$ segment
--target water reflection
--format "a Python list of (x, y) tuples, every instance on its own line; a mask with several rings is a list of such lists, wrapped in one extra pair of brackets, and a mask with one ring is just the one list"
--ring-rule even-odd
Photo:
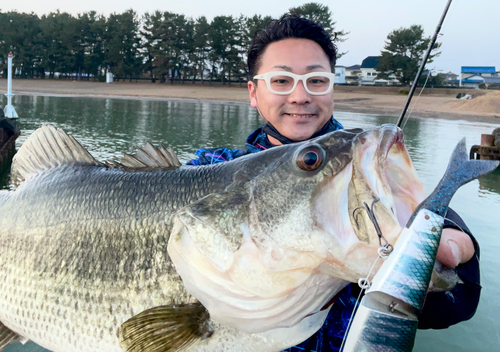
[(492, 193), (500, 194), (500, 181), (499, 183), (500, 175), (500, 168), (497, 168), (493, 173), (486, 175), (482, 176), (479, 180), (479, 192), (482, 196), (487, 197)]

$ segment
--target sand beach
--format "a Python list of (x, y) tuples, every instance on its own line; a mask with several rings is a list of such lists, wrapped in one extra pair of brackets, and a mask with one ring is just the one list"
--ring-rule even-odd
[[(105, 83), (84, 81), (29, 79), (14, 79), (13, 84), (13, 93), (19, 95), (37, 95), (93, 97), (124, 98), (129, 99), (192, 100), (249, 103), (248, 92), (245, 84), (235, 84), (223, 86), (219, 83), (209, 85), (207, 81), (202, 85), (198, 83), (194, 85), (190, 82), (170, 84), (151, 83), (150, 81)], [(419, 97), (418, 88), (410, 106), (411, 116), (465, 120), (473, 122), (483, 122), (500, 124), (500, 91), (494, 91), (467, 89), (448, 89), (426, 88)], [(353, 112), (399, 116), (406, 100), (406, 95), (399, 94), (400, 87), (377, 87), (335, 86), (335, 111)], [(455, 98), (459, 92), (471, 94), (474, 99), (462, 100)], [(7, 79), (0, 79), (0, 91), (7, 91)]]

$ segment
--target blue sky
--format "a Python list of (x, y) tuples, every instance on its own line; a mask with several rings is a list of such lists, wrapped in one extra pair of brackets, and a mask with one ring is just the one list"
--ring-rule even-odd
[[(366, 56), (379, 55), (389, 32), (400, 27), (408, 27), (413, 24), (419, 24), (424, 27), (426, 35), (432, 36), (448, 0), (426, 0), (412, 1), (390, 0), (368, 0), (344, 1), (317, 1), (331, 8), (338, 29), (349, 31), (348, 40), (338, 46), (341, 52), (349, 52), (337, 62), (347, 66), (360, 63)], [(498, 18), (500, 11), (500, 0), (477, 0), (473, 2), (461, 0), (454, 0), (448, 13), (441, 31), (443, 35), (438, 39), (442, 43), (441, 56), (428, 66), (436, 71), (459, 73), (461, 66), (494, 66), (500, 72), (500, 22)], [(121, 12), (131, 8), (141, 15), (146, 12), (158, 10), (185, 14), (194, 18), (203, 15), (210, 19), (218, 15), (248, 15), (258, 14), (276, 17), (285, 12), (288, 8), (301, 5), (308, 1), (286, 0), (253, 0), (244, 2), (231, 0), (190, 0), (174, 1), (144, 0), (140, 1), (124, 0), (94, 0), (78, 1), (56, 0), (39, 1), (31, 0), (3, 0), (0, 8), (3, 12), (15, 9), (20, 12), (32, 12), (42, 14), (57, 10), (68, 12), (73, 14), (93, 10), (106, 15), (113, 12)]]

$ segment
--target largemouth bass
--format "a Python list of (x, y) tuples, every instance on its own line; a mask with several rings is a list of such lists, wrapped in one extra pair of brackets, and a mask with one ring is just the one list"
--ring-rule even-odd
[(51, 126), (40, 127), (21, 147), (12, 165), (12, 182), (16, 190), (0, 192), (0, 348), (12, 342), (29, 340), (54, 351), (278, 351), (304, 341), (321, 327), (328, 312), (332, 298), (349, 283), (366, 276), (377, 256), (381, 240), (367, 212), (353, 210), (371, 203), (385, 241), (394, 243), (411, 215), (426, 195), (404, 146), (402, 131), (393, 125), (385, 125), (370, 131), (354, 130), (336, 131), (310, 141), (278, 147), (229, 162), (201, 167), (176, 166), (164, 152), (142, 150), (142, 157), (129, 157), (128, 162), (104, 164), (95, 160), (74, 138)]

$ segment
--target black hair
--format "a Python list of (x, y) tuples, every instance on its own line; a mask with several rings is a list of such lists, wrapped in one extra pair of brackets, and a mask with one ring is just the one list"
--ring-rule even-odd
[(253, 80), (253, 76), (257, 73), (261, 63), (261, 57), (268, 45), (271, 43), (289, 38), (298, 38), (311, 40), (319, 44), (329, 59), (332, 72), (334, 71), (337, 53), (337, 47), (333, 44), (332, 39), (320, 24), (305, 18), (294, 15), (284, 15), (279, 19), (271, 20), (264, 29), (257, 31), (254, 35), (248, 51), (248, 58), (247, 62), (249, 71), (249, 80)]

